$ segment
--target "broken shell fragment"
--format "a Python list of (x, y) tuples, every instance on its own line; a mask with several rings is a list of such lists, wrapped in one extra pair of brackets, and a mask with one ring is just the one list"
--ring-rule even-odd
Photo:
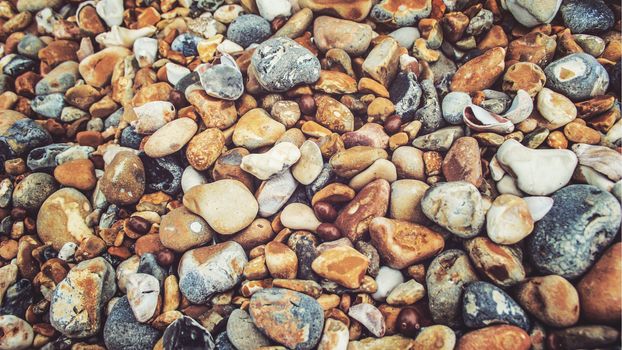
[(529, 117), (533, 111), (533, 102), (531, 98), (528, 93), (524, 90), (518, 90), (518, 91), (511, 104), (508, 110), (503, 114), (503, 118), (509, 119), (512, 123), (517, 124), (521, 122)]
[(130, 29), (118, 26), (113, 26), (109, 32), (102, 33), (96, 36), (95, 41), (105, 47), (109, 47), (120, 46), (128, 48), (132, 47), (137, 39), (152, 36), (156, 31), (156, 27), (152, 26), (148, 26), (138, 29)]
[(508, 119), (486, 110), (478, 106), (470, 104), (465, 107), (463, 113), (463, 120), (468, 127), (476, 131), (485, 132), (509, 133), (514, 130), (514, 124)]
[(366, 303), (363, 303), (352, 306), (348, 311), (348, 315), (359, 322), (372, 333), (375, 337), (381, 337), (385, 335), (386, 327), (384, 317), (380, 311), (374, 306), (370, 304)]

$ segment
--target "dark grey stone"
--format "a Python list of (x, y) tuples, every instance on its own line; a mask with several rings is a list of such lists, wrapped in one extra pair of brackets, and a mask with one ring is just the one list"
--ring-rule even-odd
[(193, 3), (200, 9), (206, 11), (214, 11), (220, 7), (224, 2), (224, 0), (198, 0)]
[(298, 262), (298, 272), (297, 274), (298, 278), (306, 280), (312, 280), (317, 282), (321, 279), (311, 268), (313, 262), (319, 255), (315, 246), (315, 242), (307, 236), (303, 234), (296, 234), (296, 233), (289, 237), (288, 246), (292, 247), (296, 254)]
[(331, 165), (327, 162), (328, 163), (324, 163), (323, 167), (320, 173), (317, 177), (312, 183), (305, 186), (306, 192), (307, 197), (310, 202), (313, 196), (320, 190), (326, 186), (331, 183), (336, 182), (337, 176), (333, 169)]
[(613, 344), (619, 343), (620, 337), (619, 329), (602, 325), (587, 325), (581, 326), (570, 327), (565, 329), (552, 332), (552, 336), (558, 349), (566, 349), (570, 350), (579, 349), (598, 349), (619, 350), (621, 346)]
[[(576, 53), (564, 57), (549, 64), (544, 70), (547, 79), (546, 86), (564, 95), (573, 100), (584, 100), (596, 96), (603, 95), (607, 90), (609, 83), (609, 77), (607, 72), (603, 66), (591, 55), (584, 53)], [(566, 78), (562, 81), (559, 76), (561, 71), (568, 72), (582, 72), (571, 79)]]
[(278, 37), (266, 41), (257, 47), (251, 59), (252, 65), (257, 79), (260, 85), (268, 91), (277, 92), (286, 91), (299, 84), (310, 84), (315, 82), (319, 79), (321, 67), (318, 58), (306, 48), (291, 39), (284, 37)]
[(160, 332), (148, 324), (138, 322), (135, 318), (126, 296), (123, 296), (116, 302), (111, 311), (105, 324), (103, 332), (103, 336), (105, 344), (108, 350), (151, 350), (160, 337)]
[(28, 153), (27, 162), (27, 167), (33, 171), (49, 171), (53, 169), (57, 165), (55, 159), (57, 155), (70, 148), (72, 146), (69, 144), (53, 144), (45, 146), (36, 148), (32, 150)]
[(428, 133), (436, 130), (444, 125), (444, 120), (442, 116), (440, 105), (435, 87), (431, 80), (423, 80), (420, 85), (422, 90), (424, 99), (423, 102), (423, 106), (415, 112), (414, 120), (418, 120), (422, 122), (422, 133)]
[(586, 33), (599, 33), (607, 30), (614, 26), (615, 18), (613, 11), (608, 7), (604, 1), (600, 0), (568, 0), (563, 2), (560, 8), (561, 15), (565, 25), (570, 29), (573, 34)]
[(405, 122), (408, 121), (412, 121), (418, 108), (422, 94), (422, 90), (417, 81), (416, 75), (410, 72), (408, 73), (400, 72), (396, 77), (390, 87), (389, 92), (391, 101), (395, 104), (395, 113)]
[(181, 53), (185, 56), (194, 56), (198, 55), (197, 46), (199, 42), (204, 39), (199, 36), (188, 33), (184, 33), (177, 36), (173, 41), (171, 45), (171, 50), (177, 51)]
[(21, 279), (12, 285), (6, 290), (0, 310), (0, 315), (12, 315), (24, 319), (27, 308), (34, 302), (34, 289), (32, 283), (26, 279)]
[(135, 149), (139, 150), (143, 135), (137, 133), (135, 127), (130, 125), (126, 127), (122, 130), (121, 135), (119, 139), (119, 144), (124, 147)]
[(215, 341), (215, 345), (216, 349), (221, 350), (237, 350), (230, 341), (228, 337), (226, 330), (225, 332), (221, 332), (216, 338)]
[(527, 331), (531, 328), (531, 323), (525, 311), (507, 294), (501, 289), (489, 283), (478, 281), (467, 285), (464, 292), (462, 306), (462, 313), (465, 325), (471, 328), (481, 328), (495, 324), (509, 324), (517, 326)]
[(32, 211), (37, 211), (44, 201), (58, 189), (58, 185), (53, 177), (46, 173), (36, 172), (27, 176), (17, 184), (14, 190), (12, 199), (14, 207), (20, 207)]
[(150, 253), (146, 253), (141, 256), (139, 264), (137, 271), (139, 273), (143, 273), (148, 274), (154, 276), (160, 283), (161, 288), (164, 284), (164, 280), (167, 276), (166, 270), (158, 265), (155, 255)]
[(144, 165), (146, 178), (146, 192), (155, 192), (162, 191), (170, 195), (175, 195), (181, 191), (181, 177), (183, 172), (183, 168), (179, 163), (175, 155), (171, 155), (159, 158), (152, 158), (143, 153), (141, 153), (140, 157)]
[(117, 127), (119, 124), (124, 112), (124, 108), (120, 108), (114, 112), (105, 119), (104, 124), (104, 128), (106, 129), (112, 127)]
[(13, 82), (11, 77), (5, 74), (0, 74), (0, 93), (2, 93), (6, 91), (11, 89), (13, 85)]
[(236, 100), (244, 93), (244, 88), (243, 77), (234, 59), (230, 56), (225, 54), (226, 55), (221, 56), (221, 64), (205, 69), (201, 69), (204, 67), (199, 67), (199, 73), (202, 87), (203, 87), (207, 94), (213, 97), (229, 100)]
[(227, 32), (227, 38), (245, 48), (254, 43), (260, 43), (271, 35), (270, 23), (262, 17), (252, 14), (245, 14), (237, 17), (229, 26)]
[(187, 316), (183, 316), (172, 323), (165, 329), (163, 336), (163, 346), (165, 350), (209, 350), (216, 349), (215, 344), (210, 332), (193, 319)]
[(554, 201), (553, 207), (540, 221), (536, 222), (534, 230), (527, 240), (527, 255), (539, 271), (546, 274), (557, 274), (569, 280), (578, 277), (584, 273), (593, 265), (597, 258), (613, 241), (619, 230), (622, 216), (620, 205), (613, 195), (594, 186), (588, 185), (570, 185), (554, 193), (552, 197)]
[(32, 58), (37, 59), (39, 50), (45, 47), (43, 41), (36, 36), (31, 34), (26, 34), (20, 41), (17, 46), (17, 51), (22, 55)]
[(15, 55), (3, 68), (3, 73), (13, 77), (17, 77), (27, 71), (33, 70), (36, 66), (36, 61), (27, 57), (19, 55)]
[(31, 102), (31, 107), (33, 111), (43, 116), (48, 118), (52, 118), (56, 119), (60, 117), (62, 110), (65, 106), (64, 96), (60, 93), (53, 93), (46, 95), (39, 95), (34, 98)]
[(21, 119), (17, 121), (3, 133), (0, 133), (0, 138), (11, 148), (12, 156), (20, 156), (26, 154), (32, 149), (50, 144), (52, 142), (52, 138), (48, 131), (31, 119)]

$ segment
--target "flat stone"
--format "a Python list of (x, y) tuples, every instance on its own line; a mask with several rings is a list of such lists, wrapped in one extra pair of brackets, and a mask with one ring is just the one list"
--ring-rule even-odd
[(581, 279), (577, 285), (577, 291), (580, 297), (581, 315), (592, 322), (602, 322), (611, 323), (620, 321), (620, 313), (618, 312), (621, 308), (620, 298), (621, 292), (620, 273), (621, 267), (619, 263), (622, 254), (621, 243), (616, 243), (609, 247), (605, 252), (585, 276)]
[(604, 1), (600, 0), (593, 1), (579, 0), (573, 0), (565, 3), (561, 6), (560, 12), (565, 25), (570, 29), (572, 33), (596, 33), (603, 32), (611, 28), (614, 24), (615, 19), (613, 11), (607, 5)]
[(451, 91), (461, 91), (469, 93), (490, 88), (503, 72), (505, 67), (504, 61), (506, 52), (505, 49), (497, 47), (486, 51), (485, 53), (470, 60), (458, 69), (451, 82)]
[(576, 290), (571, 283), (562, 277), (555, 275), (547, 275), (549, 276), (534, 277), (519, 285), (516, 296), (517, 300), (523, 307), (537, 318), (544, 323), (553, 327), (566, 327), (574, 325), (579, 320), (579, 296)]
[(360, 190), (354, 199), (340, 211), (334, 223), (340, 230), (343, 235), (353, 241), (360, 239), (367, 231), (372, 220), (376, 217), (385, 216), (388, 209), (390, 190), (390, 185), (385, 179), (379, 179), (373, 181)]
[(260, 108), (256, 108), (247, 112), (240, 118), (233, 133), (233, 142), (238, 146), (242, 146), (249, 149), (253, 149), (274, 144), (285, 131), (285, 126), (271, 118), (269, 114), (264, 110)]
[(264, 336), (255, 326), (249, 314), (245, 311), (241, 309), (235, 309), (228, 318), (226, 334), (234, 347), (239, 350), (253, 350), (262, 346), (268, 346), (271, 344), (269, 339)]
[(323, 252), (313, 261), (312, 268), (317, 274), (331, 281), (333, 281), (347, 288), (355, 289), (360, 287), (362, 280), (368, 267), (369, 261), (366, 257), (351, 247), (342, 246), (329, 249)]

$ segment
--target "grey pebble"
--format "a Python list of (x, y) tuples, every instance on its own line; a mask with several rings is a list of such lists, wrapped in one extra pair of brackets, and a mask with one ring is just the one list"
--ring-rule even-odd
[(464, 322), (467, 327), (474, 328), (480, 328), (495, 324), (509, 324), (517, 326), (527, 331), (531, 329), (531, 323), (525, 311), (507, 294), (501, 289), (487, 282), (477, 281), (467, 285), (464, 291), (462, 309)]

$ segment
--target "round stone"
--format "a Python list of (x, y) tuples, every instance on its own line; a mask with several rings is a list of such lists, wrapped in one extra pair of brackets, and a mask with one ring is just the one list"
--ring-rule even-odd
[(32, 173), (26, 177), (16, 185), (12, 195), (12, 200), (13, 206), (26, 209), (30, 211), (35, 211), (40, 208), (44, 201), (58, 189), (58, 185), (52, 176), (45, 173)]
[(252, 350), (262, 346), (269, 346), (271, 343), (255, 326), (249, 314), (245, 311), (240, 309), (237, 309), (232, 312), (227, 321), (226, 334), (230, 341), (237, 350)]
[(609, 76), (603, 66), (591, 55), (584, 53), (576, 53), (564, 57), (551, 63), (544, 69), (547, 79), (547, 86), (559, 92), (573, 100), (583, 100), (604, 94), (607, 90), (609, 83)]
[(462, 306), (462, 312), (465, 325), (471, 328), (480, 328), (488, 325), (501, 323), (514, 325), (526, 330), (530, 329), (531, 323), (526, 313), (511, 297), (498, 287), (486, 282), (477, 281), (467, 285), (464, 291)]
[(565, 25), (575, 34), (584, 33), (596, 33), (603, 32), (613, 27), (615, 21), (615, 17), (613, 12), (603, 0), (571, 0), (565, 2), (561, 7), (560, 12)]
[(145, 187), (145, 169), (141, 160), (134, 152), (123, 151), (116, 154), (110, 163), (106, 167), (103, 175), (100, 181), (100, 189), (109, 202), (118, 205), (126, 205), (136, 203), (144, 193)]
[(229, 26), (227, 32), (227, 38), (245, 48), (254, 43), (260, 43), (271, 35), (270, 23), (265, 19), (259, 16), (252, 14), (245, 14), (237, 17)]
[(159, 331), (147, 324), (138, 322), (135, 318), (127, 298), (125, 296), (116, 301), (108, 316), (103, 333), (103, 339), (108, 350), (132, 350), (151, 349), (156, 343), (161, 335)]
[(159, 232), (160, 240), (164, 246), (178, 252), (184, 252), (190, 249), (212, 241), (214, 233), (205, 220), (189, 211), (188, 209), (182, 206), (172, 210), (168, 214), (163, 216), (160, 225)]

